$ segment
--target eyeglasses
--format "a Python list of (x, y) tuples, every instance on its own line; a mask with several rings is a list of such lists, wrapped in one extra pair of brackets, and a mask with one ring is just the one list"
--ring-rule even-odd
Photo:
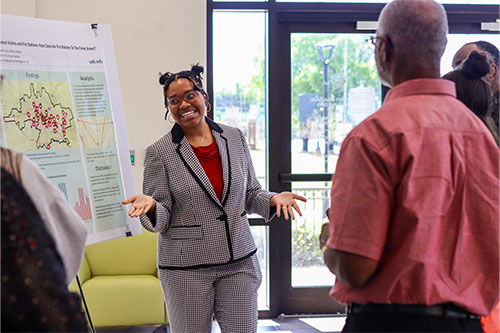
[(167, 98), (167, 102), (170, 107), (177, 107), (181, 105), (182, 101), (186, 101), (189, 103), (193, 103), (198, 96), (198, 91), (194, 90), (190, 90), (186, 92), (182, 98), (176, 96), (172, 98)]
[(370, 48), (375, 49), (377, 44), (378, 40), (383, 39), (383, 37), (372, 36), (364, 40), (368, 43), (369, 43)]
[(391, 36), (386, 35), (382, 37), (374, 36), (372, 36), (366, 39), (366, 43), (367, 42), (371, 43), (369, 44), (372, 49), (376, 49), (377, 42), (380, 40), (384, 39), (386, 43), (389, 48), (394, 48), (395, 46), (390, 37)]

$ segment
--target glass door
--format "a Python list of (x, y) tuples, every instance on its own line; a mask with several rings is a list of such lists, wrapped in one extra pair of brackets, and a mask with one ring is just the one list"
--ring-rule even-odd
[[(278, 130), (283, 145), (290, 145), (277, 152), (280, 157), (278, 174), (280, 190), (288, 190), (306, 197), (308, 201), (300, 206), (304, 215), (289, 223), (279, 223), (281, 237), (289, 239), (287, 243), (281, 241), (279, 250), (283, 259), (280, 263), (281, 275), (281, 308), (284, 313), (329, 313), (344, 312), (345, 307), (332, 299), (328, 294), (335, 281), (335, 277), (324, 264), (320, 236), (326, 237), (328, 219), (326, 211), (330, 206), (331, 177), (334, 173), (342, 141), (355, 126), (378, 109), (381, 104), (381, 87), (376, 68), (373, 47), (366, 41), (373, 33), (357, 33), (335, 32), (335, 27), (329, 26), (323, 31), (316, 25), (297, 25), (282, 23), (278, 29), (280, 41), (280, 70), (279, 105), (282, 125)], [(270, 128), (270, 142), (274, 142)], [(270, 146), (270, 159), (274, 154)], [(271, 112), (271, 128), (274, 120)]]
[(316, 175), (321, 176), (334, 174), (341, 143), (352, 128), (380, 107), (381, 95), (379, 82), (372, 50), (366, 40), (370, 35), (364, 34), (301, 33), (290, 33), (291, 71), (291, 144), (291, 175), (309, 175), (307, 180), (291, 182), (291, 190), (308, 198), (308, 202), (304, 206), (304, 216), (292, 222), (292, 247), (291, 284), (294, 288), (330, 286), (334, 283), (334, 277), (324, 265), (319, 238), (323, 224), (328, 222), (326, 211), (330, 206), (330, 195), (331, 181), (313, 180)]
[[(280, 312), (287, 314), (344, 312), (345, 306), (336, 303), (328, 294), (335, 281), (335, 277), (324, 264), (320, 241), (321, 232), (328, 221), (326, 211), (330, 206), (331, 177), (334, 173), (342, 141), (354, 127), (377, 110), (382, 104), (382, 91), (375, 63), (373, 46), (367, 40), (374, 32), (357, 31), (339, 24), (322, 24), (289, 22), (283, 17), (276, 29), (276, 42), (270, 44), (270, 89), (278, 94), (270, 97), (270, 126), (269, 135), (270, 181), (272, 190), (291, 191), (304, 196), (309, 200), (301, 206), (304, 215), (289, 223), (276, 223), (271, 229), (271, 277), (279, 277), (279, 298), (277, 302)], [(474, 34), (468, 35), (450, 34), (448, 47), (442, 59), (442, 75), (449, 71), (453, 54), (467, 41), (486, 40), (498, 45), (498, 35)], [(275, 264), (279, 266), (280, 273), (272, 273)], [(280, 240), (273, 243), (276, 233)], [(273, 252), (274, 244), (278, 244), (275, 250), (277, 254)], [(280, 62), (272, 61), (276, 57)]]

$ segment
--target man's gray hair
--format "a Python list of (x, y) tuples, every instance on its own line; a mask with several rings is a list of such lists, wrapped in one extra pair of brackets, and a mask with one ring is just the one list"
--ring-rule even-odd
[(409, 57), (408, 60), (423, 64), (435, 65), (439, 63), (446, 47), (447, 40), (448, 26), (446, 13), (443, 6), (431, 0), (395, 0), (385, 6), (380, 15), (379, 20), (379, 27), (377, 31), (377, 36), (389, 36), (394, 46), (398, 52)]

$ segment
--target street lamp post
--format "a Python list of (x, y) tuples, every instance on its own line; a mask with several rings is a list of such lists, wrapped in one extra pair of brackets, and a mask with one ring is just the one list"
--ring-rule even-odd
[(322, 41), (315, 45), (318, 51), (320, 59), (323, 65), (323, 84), (324, 96), (322, 104), (323, 104), (324, 133), (324, 143), (325, 147), (324, 154), (324, 172), (327, 173), (328, 171), (328, 162), (329, 144), (328, 135), (329, 137), (328, 128), (328, 90), (329, 86), (328, 79), (328, 67), (333, 54), (333, 49), (337, 46), (331, 41)]

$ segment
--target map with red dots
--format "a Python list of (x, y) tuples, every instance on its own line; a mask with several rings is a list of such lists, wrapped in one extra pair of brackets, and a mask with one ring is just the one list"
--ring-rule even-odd
[[(49, 92), (48, 88), (42, 85), (36, 88), (34, 83), (29, 83), (29, 92), (22, 95), (18, 100), (15, 107), (10, 108), (3, 118), (6, 128), (7, 129), (19, 131), (21, 141), (16, 144), (21, 144), (25, 147), (20, 151), (33, 150), (49, 150), (55, 148), (71, 148), (78, 147), (78, 142), (75, 138), (76, 133), (74, 116), (70, 107), (55, 100), (55, 96)], [(8, 125), (15, 125), (13, 128)]]

